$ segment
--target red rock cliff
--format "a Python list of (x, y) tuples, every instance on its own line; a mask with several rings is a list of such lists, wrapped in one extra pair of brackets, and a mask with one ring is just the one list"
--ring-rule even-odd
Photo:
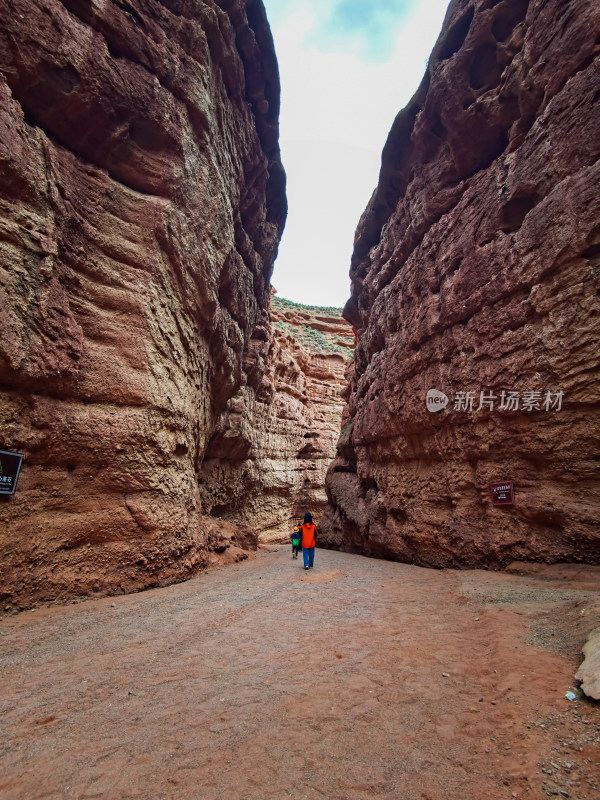
[[(358, 226), (351, 269), (352, 295), (344, 314), (359, 331), (348, 412), (349, 420), (326, 480), (331, 506), (322, 525), (330, 545), (427, 565), (500, 566), (515, 559), (600, 561), (599, 408), (598, 358), (600, 243), (600, 5), (594, 0), (457, 0), (452, 3), (420, 89), (395, 121), (384, 149), (379, 184)], [(491, 505), (490, 482), (514, 480), (516, 504), (504, 507)], [(444, 393), (450, 402), (435, 414), (426, 408), (426, 393), (432, 388)]]
[(334, 455), (341, 425), (344, 402), (342, 394), (347, 386), (345, 375), (354, 345), (354, 332), (337, 309), (303, 306), (273, 296), (269, 324), (265, 324), (263, 339), (255, 342), (259, 361), (266, 365), (259, 389), (245, 386), (231, 399), (209, 448), (202, 476), (202, 496), (205, 507), (221, 517), (239, 519), (258, 530), (262, 542), (288, 541), (295, 521), (309, 509), (317, 522), (327, 504), (325, 489), (325, 473)]
[(271, 271), (286, 213), (285, 180), (278, 149), (279, 80), (270, 32), (260, 0), (130, 0), (95, 4), (84, 0), (3, 0), (0, 33), (0, 315), (2, 330), (0, 342), (0, 446), (26, 454), (16, 495), (0, 500), (0, 598), (15, 604), (88, 592), (128, 590), (184, 578), (205, 564), (210, 554), (253, 535), (241, 526), (216, 525), (206, 515), (199, 488), (208, 447), (223, 411), (244, 386), (260, 386), (266, 366), (259, 362), (256, 341), (261, 341), (269, 300)]

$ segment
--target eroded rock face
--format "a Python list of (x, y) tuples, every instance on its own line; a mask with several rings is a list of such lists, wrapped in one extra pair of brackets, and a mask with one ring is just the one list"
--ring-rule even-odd
[(237, 524), (216, 526), (206, 515), (198, 486), (208, 446), (224, 408), (250, 382), (260, 386), (265, 365), (258, 362), (252, 341), (261, 334), (269, 303), (271, 270), (286, 215), (285, 180), (278, 149), (279, 80), (270, 32), (260, 0), (153, 0), (101, 3), (78, 0), (10, 0), (0, 23), (0, 317), (1, 446), (26, 454), (16, 495), (0, 502), (0, 598), (17, 604), (96, 591), (124, 591), (184, 578), (206, 564), (210, 554), (256, 543), (256, 533)]
[(596, 628), (590, 634), (583, 648), (584, 660), (574, 678), (580, 682), (582, 691), (588, 696), (596, 700), (600, 700), (600, 628)]
[[(331, 506), (321, 526), (330, 545), (427, 565), (502, 566), (513, 560), (600, 561), (598, 452), (599, 448), (598, 285), (600, 270), (600, 5), (592, 0), (457, 0), (452, 3), (420, 90), (396, 119), (384, 149), (379, 184), (358, 226), (352, 265), (352, 295), (344, 314), (359, 331), (348, 409), (349, 420), (326, 480)], [(514, 480), (516, 500), (513, 506), (492, 506), (489, 483)], [(425, 394), (435, 388), (450, 399), (445, 411), (429, 412)]]
[(340, 310), (297, 305), (273, 296), (270, 319), (265, 319), (262, 337), (254, 340), (256, 362), (265, 365), (261, 385), (241, 387), (237, 396), (231, 399), (208, 449), (202, 476), (202, 502), (213, 514), (241, 520), (258, 530), (260, 542), (288, 541), (294, 523), (309, 509), (317, 522), (328, 503), (324, 486), (327, 468), (334, 455), (341, 425), (347, 381), (345, 377), (354, 344), (353, 328), (341, 317)]

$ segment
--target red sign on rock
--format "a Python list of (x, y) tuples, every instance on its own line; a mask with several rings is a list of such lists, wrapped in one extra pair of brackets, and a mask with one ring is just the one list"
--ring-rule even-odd
[(501, 482), (490, 483), (490, 488), (492, 499), (492, 505), (505, 505), (514, 504), (514, 490), (512, 481), (505, 481)]
[(515, 494), (512, 481), (502, 481), (497, 483), (490, 483), (490, 491), (492, 494), (492, 505), (497, 506), (510, 506), (514, 504), (515, 500)]

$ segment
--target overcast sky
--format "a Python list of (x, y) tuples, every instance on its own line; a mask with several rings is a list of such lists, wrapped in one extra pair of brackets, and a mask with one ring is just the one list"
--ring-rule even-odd
[(287, 173), (288, 218), (272, 280), (278, 295), (304, 304), (343, 306), (350, 295), (349, 268), (356, 225), (378, 181), (381, 153), (395, 115), (405, 106), (415, 92), (425, 72), (427, 60), (440, 31), (449, 0), (264, 0), (274, 38), (281, 78), (280, 139), (283, 163)]

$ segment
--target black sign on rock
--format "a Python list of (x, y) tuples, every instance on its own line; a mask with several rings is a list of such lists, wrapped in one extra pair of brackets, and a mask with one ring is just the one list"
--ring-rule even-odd
[(23, 458), (22, 454), (4, 450), (0, 450), (0, 495), (11, 495), (15, 492)]

